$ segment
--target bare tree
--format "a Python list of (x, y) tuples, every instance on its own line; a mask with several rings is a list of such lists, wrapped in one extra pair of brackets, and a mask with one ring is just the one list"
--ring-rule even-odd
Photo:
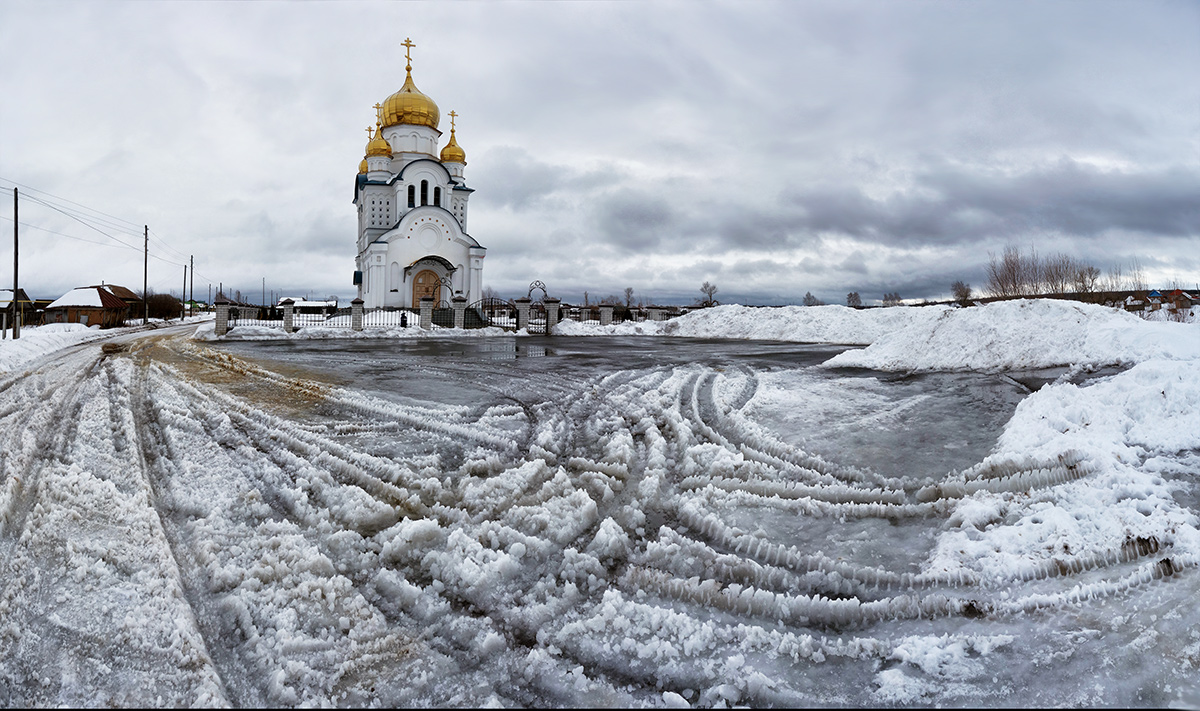
[(490, 286), (485, 286), (482, 290), (481, 294), (481, 298), (490, 299), (502, 299), (501, 295), (497, 290)]
[(806, 292), (803, 298), (802, 302), (804, 306), (812, 306), (821, 305), (823, 302), (812, 294), (811, 292)]
[(862, 306), (862, 301), (860, 295), (856, 292), (851, 292), (847, 294), (847, 306), (856, 308)]
[(883, 306), (887, 307), (898, 306), (902, 304), (902, 300), (900, 296), (897, 292), (888, 292), (890, 293), (885, 293), (882, 300)]
[(1090, 293), (1096, 290), (1100, 280), (1101, 272), (1096, 266), (1079, 263), (1074, 275), (1074, 287), (1076, 292), (1081, 293)]
[(1109, 269), (1104, 281), (1104, 290), (1111, 292), (1123, 291), (1125, 288), (1125, 282), (1122, 265), (1118, 264), (1113, 264)]
[(989, 263), (987, 268), (988, 280), (988, 290), (994, 297), (1009, 298), (1020, 295), (1022, 274), (1021, 256), (1018, 248), (1013, 245), (1007, 245), (1000, 258), (989, 252)]
[(1073, 285), (1074, 276), (1078, 269), (1076, 262), (1071, 256), (1061, 252), (1047, 257), (1042, 264), (1042, 281), (1045, 288), (1045, 293), (1052, 294), (1066, 294)]
[(971, 289), (970, 285), (961, 280), (957, 280), (951, 286), (952, 294), (957, 301), (966, 307), (971, 297)]
[(589, 299), (589, 292), (584, 290), (583, 294), (583, 298), (584, 306), (590, 306)]
[(714, 296), (718, 289), (716, 286), (707, 281), (705, 281), (700, 288), (700, 290), (705, 297), (701, 304), (705, 306), (710, 306), (715, 304)]
[(634, 289), (631, 287), (626, 287), (624, 290), (624, 296), (625, 304), (627, 308), (631, 307), (633, 299)]
[(1144, 272), (1139, 260), (1136, 257), (1130, 260), (1129, 267), (1129, 281), (1131, 290), (1136, 291), (1145, 291), (1149, 288), (1145, 277)]

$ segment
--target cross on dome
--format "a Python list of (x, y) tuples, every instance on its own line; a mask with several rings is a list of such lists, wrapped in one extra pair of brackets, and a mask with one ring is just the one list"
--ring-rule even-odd
[(411, 72), (411, 59), (410, 52), (411, 48), (417, 46), (411, 42), (411, 39), (406, 37), (406, 39), (400, 44), (406, 48), (405, 52), (407, 67), (406, 65), (406, 70)]

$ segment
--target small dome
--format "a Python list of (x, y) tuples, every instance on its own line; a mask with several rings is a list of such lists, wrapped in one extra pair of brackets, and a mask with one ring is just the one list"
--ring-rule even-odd
[(443, 163), (449, 163), (449, 162), (466, 164), (465, 151), (456, 143), (455, 130), (452, 128), (450, 139), (448, 143), (442, 150), (440, 154), (440, 158)]
[(366, 174), (368, 171), (368, 164), (365, 158), (360, 162), (359, 169), (359, 174)]
[(392, 157), (392, 149), (389, 143), (383, 138), (381, 128), (377, 122), (376, 131), (367, 145), (366, 152), (367, 157), (377, 156)]
[(402, 124), (407, 125), (423, 125), (437, 130), (440, 118), (440, 111), (435, 102), (416, 88), (411, 75), (411, 65), (408, 65), (406, 79), (401, 89), (387, 98), (382, 105), (382, 126), (389, 127)]

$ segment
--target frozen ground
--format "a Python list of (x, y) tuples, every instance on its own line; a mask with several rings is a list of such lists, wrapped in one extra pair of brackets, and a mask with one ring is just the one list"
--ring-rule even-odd
[[(713, 309), (644, 336), (199, 343), (178, 330), (66, 347), (0, 377), (0, 705), (991, 705), (1200, 705), (1200, 613), (1196, 612), (1200, 449), (1198, 326), (1147, 322), (1104, 310), (1042, 301), (964, 310)], [(872, 345), (862, 349), (711, 338), (729, 335)]]

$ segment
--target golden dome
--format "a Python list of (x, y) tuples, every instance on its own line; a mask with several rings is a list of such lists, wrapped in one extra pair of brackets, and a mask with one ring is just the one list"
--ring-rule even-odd
[(442, 150), (440, 154), (440, 158), (442, 162), (452, 162), (466, 164), (465, 151), (457, 144), (455, 133), (454, 120), (457, 115), (453, 110), (450, 113), (452, 124), (451, 135), (448, 143)]
[(437, 130), (440, 118), (440, 111), (435, 102), (416, 88), (411, 75), (411, 63), (406, 66), (407, 77), (401, 89), (387, 98), (382, 105), (382, 126), (387, 127), (401, 124), (427, 126)]
[(366, 174), (368, 171), (368, 165), (365, 158), (360, 162), (359, 169), (359, 174)]
[(366, 157), (381, 156), (390, 158), (392, 155), (392, 149), (389, 143), (383, 138), (381, 128), (377, 122), (376, 131), (367, 145), (366, 152)]

